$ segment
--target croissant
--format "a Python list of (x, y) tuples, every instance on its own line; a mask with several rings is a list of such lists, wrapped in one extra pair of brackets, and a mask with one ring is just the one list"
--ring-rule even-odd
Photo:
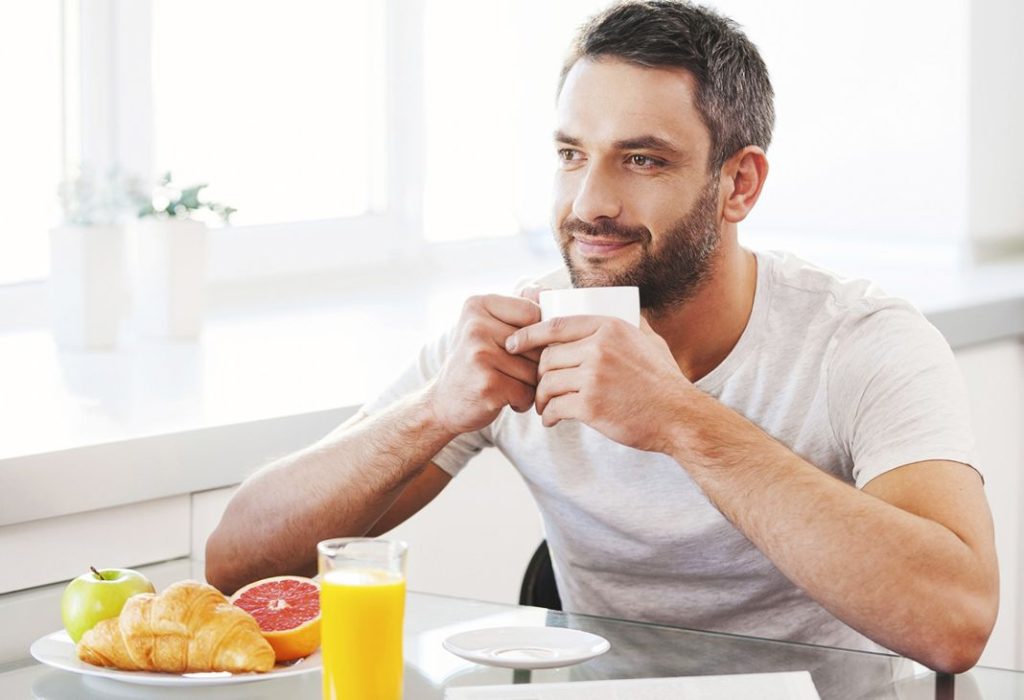
[(275, 665), (275, 652), (263, 637), (256, 621), (248, 613), (233, 605), (214, 587), (194, 581), (182, 581), (171, 585), (160, 594), (140, 593), (128, 599), (119, 617), (103, 620), (83, 635), (77, 646), (78, 658), (90, 664), (121, 669), (177, 673), (223, 671), (234, 672), (267, 672)]

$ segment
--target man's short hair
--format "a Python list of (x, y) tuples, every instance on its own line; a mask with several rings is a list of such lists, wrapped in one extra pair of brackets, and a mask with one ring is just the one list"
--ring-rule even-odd
[(707, 8), (676, 0), (630, 0), (612, 6), (583, 25), (574, 40), (560, 76), (559, 93), (572, 66), (582, 58), (612, 57), (646, 67), (674, 67), (687, 69), (697, 81), (696, 105), (711, 136), (710, 172), (717, 172), (731, 155), (750, 144), (768, 150), (774, 122), (773, 91), (766, 67), (757, 49), (742, 32), (737, 23)]

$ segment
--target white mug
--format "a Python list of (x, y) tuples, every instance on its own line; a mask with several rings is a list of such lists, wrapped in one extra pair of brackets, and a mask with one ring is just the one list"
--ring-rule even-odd
[(581, 315), (601, 315), (619, 318), (638, 327), (640, 323), (640, 307), (638, 286), (621, 286), (619, 287), (593, 287), (545, 290), (540, 292), (539, 299), (543, 320), (564, 316)]

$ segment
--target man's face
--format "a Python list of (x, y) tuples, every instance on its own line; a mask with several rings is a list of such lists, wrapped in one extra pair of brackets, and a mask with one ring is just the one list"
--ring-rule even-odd
[(710, 261), (719, 239), (718, 179), (707, 172), (711, 138), (694, 104), (695, 82), (685, 69), (648, 69), (609, 57), (600, 60), (581, 59), (570, 69), (558, 101), (556, 141), (560, 164), (555, 190), (554, 221), (558, 242), (575, 286), (639, 285), (642, 306), (657, 311), (687, 301), (710, 273)]

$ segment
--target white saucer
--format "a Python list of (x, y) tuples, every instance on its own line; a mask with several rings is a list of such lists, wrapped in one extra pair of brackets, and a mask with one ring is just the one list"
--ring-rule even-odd
[(465, 659), (486, 665), (517, 669), (537, 669), (569, 666), (597, 656), (609, 650), (611, 644), (605, 639), (597, 635), (573, 629), (553, 627), (499, 627), (475, 630), (456, 634), (444, 640), (443, 645), (450, 652)]

